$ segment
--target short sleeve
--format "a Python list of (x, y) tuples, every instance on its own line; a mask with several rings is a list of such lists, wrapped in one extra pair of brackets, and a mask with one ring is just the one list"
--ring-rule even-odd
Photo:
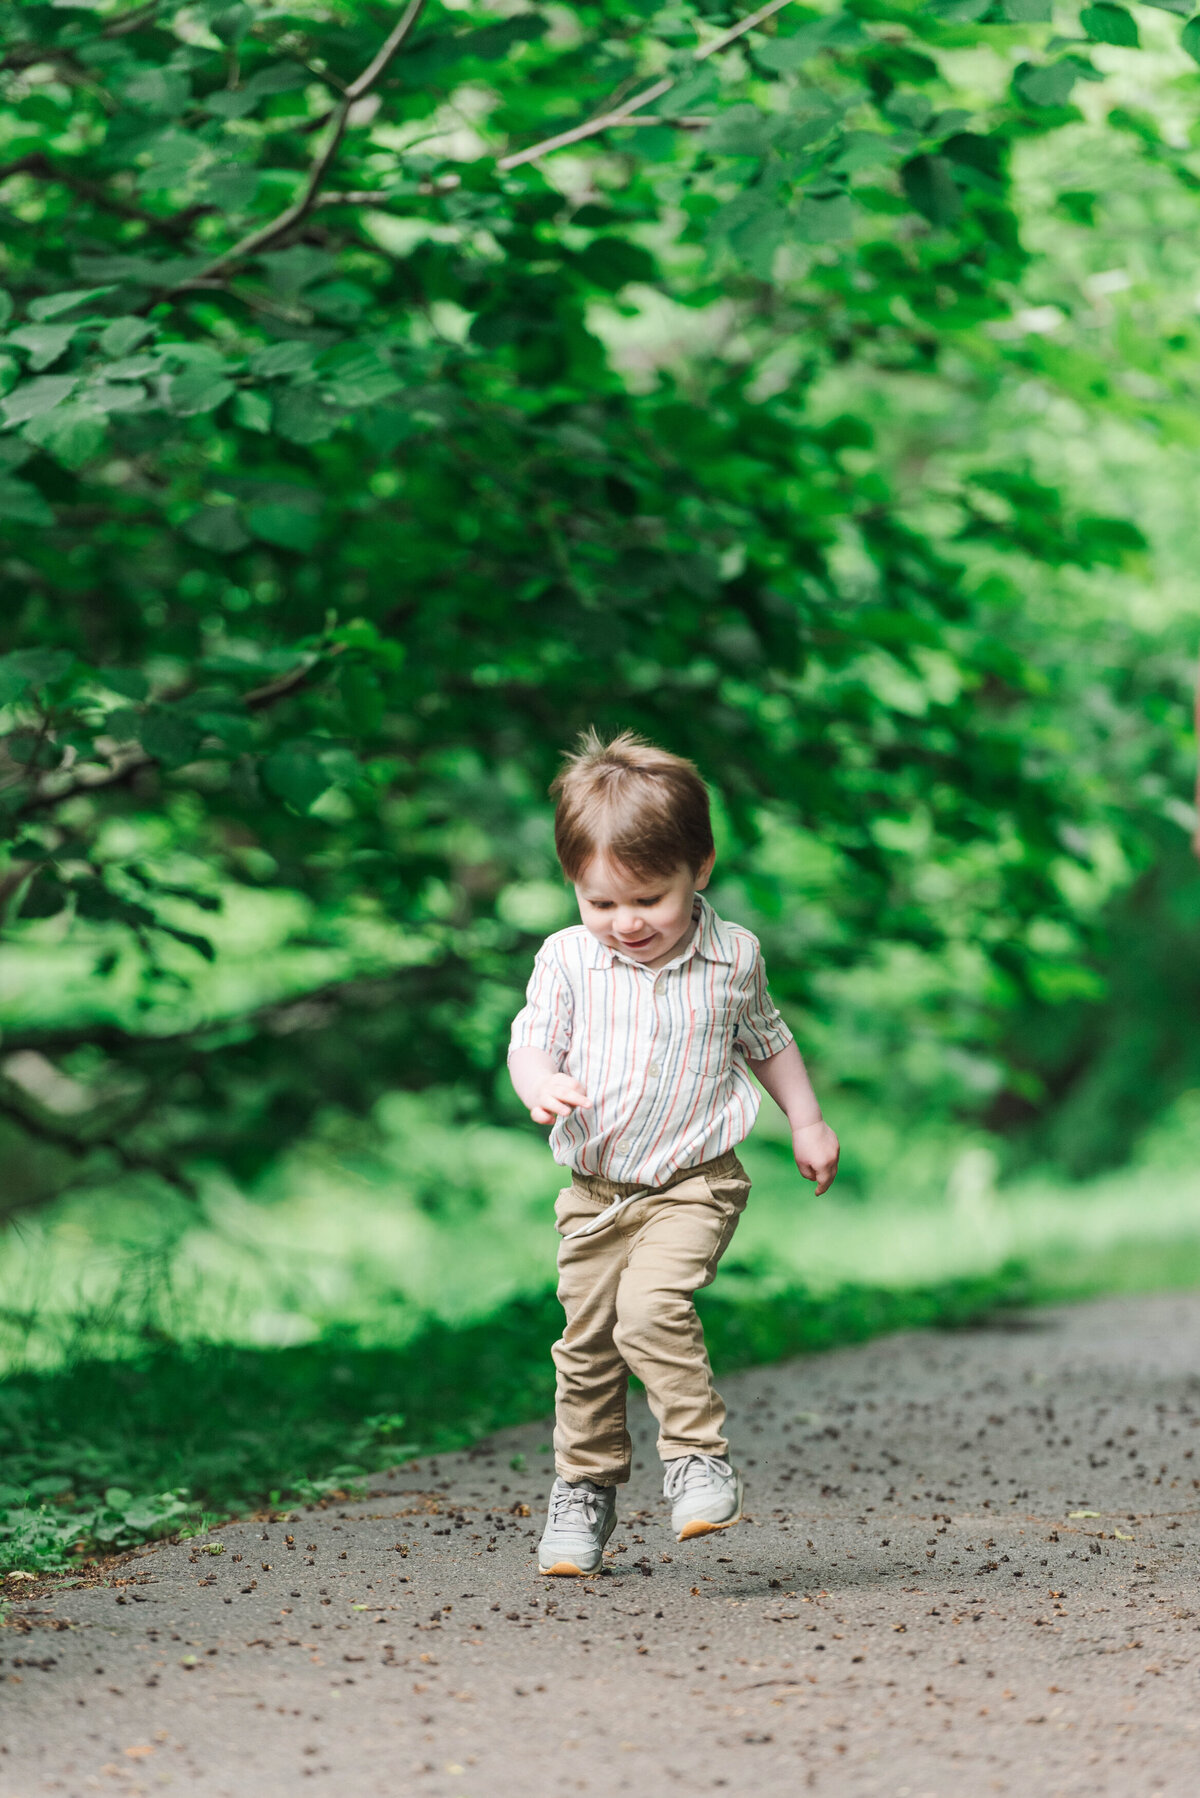
[(570, 1045), (573, 1010), (573, 996), (559, 957), (551, 945), (545, 943), (538, 952), (526, 992), (526, 1003), (513, 1021), (508, 1055), (525, 1046), (547, 1050), (561, 1071)]
[(764, 1060), (786, 1048), (795, 1038), (772, 1000), (767, 987), (765, 969), (761, 953), (755, 944), (746, 1009), (738, 1021), (737, 1042), (751, 1060)]

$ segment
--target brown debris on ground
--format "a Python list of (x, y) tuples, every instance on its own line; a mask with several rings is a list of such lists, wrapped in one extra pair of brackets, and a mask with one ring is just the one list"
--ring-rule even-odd
[(551, 1472), (545, 1424), (399, 1471), (365, 1498), (239, 1521), (199, 1543), (169, 1544), (84, 1570), (69, 1583), (7, 1581), (8, 1620), (0, 1632), (0, 1798), (177, 1788), (196, 1798), (290, 1798), (309, 1789), (454, 1798), (528, 1798), (528, 1794), (743, 1790), (768, 1798), (812, 1791), (833, 1798), (1156, 1798), (1193, 1798), (1200, 1730), (1193, 1692), (1200, 1663), (1200, 1296), (1113, 1299), (1029, 1317), (1023, 1327), (896, 1338), (727, 1380), (735, 1454), (748, 1474), (747, 1520), (734, 1531), (679, 1545), (671, 1536), (647, 1419), (638, 1420), (637, 1465), (602, 1574), (583, 1582), (539, 1579), (534, 1553)]

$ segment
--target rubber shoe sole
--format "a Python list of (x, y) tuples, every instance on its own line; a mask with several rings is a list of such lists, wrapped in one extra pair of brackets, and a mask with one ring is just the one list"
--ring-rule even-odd
[[(600, 1573), (603, 1563), (604, 1550), (616, 1527), (615, 1507), (608, 1529), (604, 1532), (601, 1544), (601, 1560), (589, 1573), (567, 1558), (561, 1558), (549, 1566), (543, 1566), (539, 1558), (539, 1574), (548, 1577), (557, 1576), (587, 1578), (594, 1577)], [(740, 1490), (739, 1492), (739, 1511), (740, 1509)]]
[(713, 1522), (702, 1519), (695, 1519), (686, 1524), (677, 1535), (677, 1541), (681, 1542), (711, 1533), (715, 1533), (732, 1527), (742, 1520), (743, 1512), (744, 1483), (740, 1473), (737, 1478), (737, 1499), (735, 1515), (721, 1522)]

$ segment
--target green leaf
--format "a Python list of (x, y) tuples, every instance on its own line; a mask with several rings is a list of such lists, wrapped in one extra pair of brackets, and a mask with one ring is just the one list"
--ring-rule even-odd
[(994, 0), (931, 0), (927, 10), (935, 16), (952, 22), (971, 23), (982, 19), (991, 10)]
[(306, 289), (305, 301), (319, 316), (329, 318), (339, 323), (354, 324), (372, 300), (371, 291), (355, 281), (339, 280)]
[(571, 266), (592, 284), (612, 293), (633, 281), (652, 282), (658, 273), (657, 264), (653, 256), (640, 245), (615, 236), (597, 237), (572, 260)]
[(298, 244), (281, 251), (266, 252), (257, 259), (267, 269), (269, 284), (274, 292), (283, 298), (294, 298), (312, 281), (333, 276), (338, 268), (337, 258), (328, 252), (306, 244)]
[(63, 649), (31, 649), (13, 652), (0, 659), (0, 667), (10, 681), (15, 678), (37, 690), (61, 679), (74, 667), (75, 657), (71, 651)]
[(312, 386), (283, 389), (275, 403), (274, 428), (277, 434), (294, 443), (305, 445), (325, 440), (335, 431), (340, 421), (338, 414)]
[(1093, 40), (1125, 47), (1137, 47), (1139, 43), (1138, 27), (1133, 16), (1126, 7), (1108, 3), (1108, 0), (1099, 0), (1099, 3), (1085, 7), (1080, 14), (1080, 23)]
[(186, 110), (190, 97), (190, 84), (187, 76), (181, 69), (150, 66), (140, 69), (124, 83), (123, 92), (126, 100), (152, 115), (174, 117)]
[(129, 315), (113, 319), (112, 324), (105, 326), (98, 339), (104, 352), (110, 356), (127, 356), (150, 336), (156, 328), (148, 318), (134, 318)]
[(25, 691), (28, 684), (27, 678), (9, 665), (11, 658), (0, 658), (0, 707), (11, 705)]
[(1142, 3), (1170, 12), (1183, 17), (1189, 17), (1194, 9), (1192, 0), (1142, 0)]
[(987, 192), (998, 193), (1003, 190), (1004, 172), (1004, 148), (1001, 140), (994, 136), (964, 132), (955, 134), (943, 143), (941, 153), (953, 161), (959, 172), (959, 181)]
[(253, 747), (254, 737), (251, 722), (244, 714), (238, 714), (205, 710), (194, 714), (195, 720), (204, 731), (217, 737), (234, 754), (246, 753)]
[(318, 368), (323, 377), (324, 390), (337, 405), (349, 408), (372, 405), (403, 388), (404, 381), (375, 351), (355, 345), (342, 345), (320, 357)]
[(298, 811), (307, 812), (313, 804), (332, 784), (321, 762), (307, 745), (293, 744), (279, 749), (266, 758), (263, 764), (263, 776), (268, 789)]
[(172, 127), (160, 132), (142, 147), (149, 152), (150, 162), (139, 171), (136, 185), (141, 193), (152, 194), (180, 186), (186, 183), (194, 167), (210, 156), (209, 147), (198, 137), (189, 132)]
[(338, 687), (348, 725), (355, 734), (368, 735), (378, 730), (384, 714), (384, 696), (376, 672), (357, 662), (344, 662), (339, 672)]
[(306, 70), (288, 61), (273, 64), (255, 74), (241, 88), (219, 90), (207, 96), (202, 103), (204, 110), (212, 116), (227, 119), (238, 119), (248, 116), (265, 97), (279, 93), (296, 90), (305, 86), (311, 78)]
[[(787, 210), (773, 200), (764, 199), (727, 232), (731, 248), (746, 261), (752, 272), (762, 279), (770, 279), (776, 251), (790, 233), (793, 224)], [(751, 198), (758, 199), (757, 194), (751, 194)]]
[(0, 474), (0, 520), (11, 523), (42, 527), (54, 524), (54, 515), (52, 509), (36, 488), (25, 482)]
[(268, 503), (248, 507), (245, 514), (246, 523), (253, 534), (262, 540), (281, 547), (302, 552), (309, 552), (315, 547), (319, 534), (319, 520), (311, 512), (281, 503)]
[(1059, 107), (1067, 104), (1072, 90), (1082, 72), (1079, 62), (1074, 57), (1065, 57), (1056, 62), (1040, 66), (1026, 61), (1019, 65), (1013, 76), (1013, 86), (1020, 99), (1031, 105), (1041, 107)]
[(1085, 228), (1091, 228), (1095, 222), (1096, 207), (1099, 197), (1095, 191), (1083, 189), (1066, 190), (1059, 194), (1055, 204), (1075, 223)]
[(1181, 34), (1181, 44), (1184, 50), (1196, 61), (1200, 64), (1200, 14), (1185, 25)]
[(0, 289), (0, 327), (4, 326), (13, 315), (14, 309), (14, 303), (12, 297), (6, 290)]
[(2, 408), (5, 422), (10, 425), (22, 423), (62, 404), (77, 385), (76, 376), (45, 376), (21, 384), (5, 397)]
[(71, 342), (75, 329), (72, 325), (55, 325), (46, 324), (23, 326), (9, 334), (5, 342), (30, 351), (28, 366), (35, 372), (52, 365), (64, 352)]
[(274, 378), (311, 370), (322, 352), (319, 345), (304, 341), (286, 341), (274, 344), (252, 353), (249, 359), (249, 366), (251, 373), (262, 378)]
[(190, 720), (173, 707), (158, 705), (150, 709), (142, 718), (138, 728), (138, 739), (146, 753), (169, 769), (182, 766), (194, 759), (200, 742), (200, 734)]
[(818, 198), (811, 195), (804, 196), (796, 213), (794, 234), (798, 242), (809, 244), (817, 244), (837, 241), (853, 235), (855, 214), (853, 203), (848, 195), (842, 194), (828, 198)]
[(36, 299), (30, 303), (27, 310), (30, 318), (39, 322), (45, 321), (89, 303), (114, 291), (113, 285), (106, 285), (83, 290), (70, 290)]
[(1004, 19), (1011, 23), (1028, 23), (1051, 22), (1053, 14), (1052, 0), (1000, 0), (1001, 11)]
[(830, 166), (840, 172), (852, 173), (889, 164), (896, 159), (899, 142), (907, 141), (911, 145), (911, 138), (904, 140), (875, 131), (851, 131), (842, 136), (834, 162)]
[(452, 50), (456, 55), (492, 60), (502, 57), (516, 44), (535, 40), (546, 32), (550, 21), (533, 14), (516, 16), (457, 35), (453, 41)]
[(719, 91), (720, 83), (717, 73), (710, 67), (706, 67), (697, 72), (682, 78), (648, 110), (669, 116), (678, 117), (694, 110), (711, 99)]
[(182, 527), (184, 533), (192, 542), (221, 554), (235, 553), (251, 541), (250, 536), (242, 524), (236, 508), (232, 506), (210, 506), (203, 508), (189, 516)]
[(215, 374), (210, 367), (198, 366), (186, 369), (171, 381), (169, 391), (170, 404), (175, 413), (181, 416), (194, 416), (212, 412), (236, 390), (231, 380)]
[(203, 175), (198, 192), (200, 203), (213, 206), (226, 215), (244, 212), (252, 206), (262, 181), (262, 172), (255, 167), (228, 162), (207, 170)]
[(1117, 567), (1130, 558), (1144, 552), (1147, 547), (1146, 538), (1139, 528), (1128, 520), (1103, 516), (1084, 516), (1078, 519), (1077, 528), (1080, 539), (1087, 552), (1088, 562)]
[(781, 123), (779, 115), (765, 113), (753, 105), (741, 103), (720, 114), (705, 133), (704, 148), (716, 154), (761, 156), (766, 153)]
[(96, 677), (105, 687), (127, 699), (138, 701), (146, 697), (148, 690), (148, 681), (146, 675), (139, 669), (131, 668), (107, 667), (96, 671)]
[(88, 404), (71, 402), (36, 416), (24, 426), (23, 436), (46, 450), (65, 466), (74, 469), (82, 466), (99, 452), (107, 436), (106, 417)]
[(953, 224), (962, 211), (962, 197), (954, 179), (951, 160), (941, 155), (920, 155), (907, 161), (901, 169), (901, 179), (904, 190), (915, 209), (939, 229)]
[(270, 400), (266, 395), (249, 389), (241, 389), (235, 394), (233, 412), (236, 423), (243, 428), (262, 434), (269, 433), (271, 427), (272, 409)]
[(858, 19), (845, 12), (810, 21), (786, 36), (781, 35), (754, 49), (755, 61), (765, 68), (775, 72), (792, 72), (827, 48), (857, 44), (865, 35)]
[(142, 405), (146, 398), (146, 390), (141, 384), (128, 381), (114, 381), (96, 380), (88, 384), (78, 396), (82, 405), (105, 414), (136, 409)]

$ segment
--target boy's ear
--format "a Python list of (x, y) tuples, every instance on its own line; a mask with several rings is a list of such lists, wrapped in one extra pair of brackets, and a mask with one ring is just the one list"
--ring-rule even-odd
[(698, 891), (702, 890), (707, 886), (715, 864), (715, 849), (705, 859), (696, 872), (694, 878), (694, 889)]

